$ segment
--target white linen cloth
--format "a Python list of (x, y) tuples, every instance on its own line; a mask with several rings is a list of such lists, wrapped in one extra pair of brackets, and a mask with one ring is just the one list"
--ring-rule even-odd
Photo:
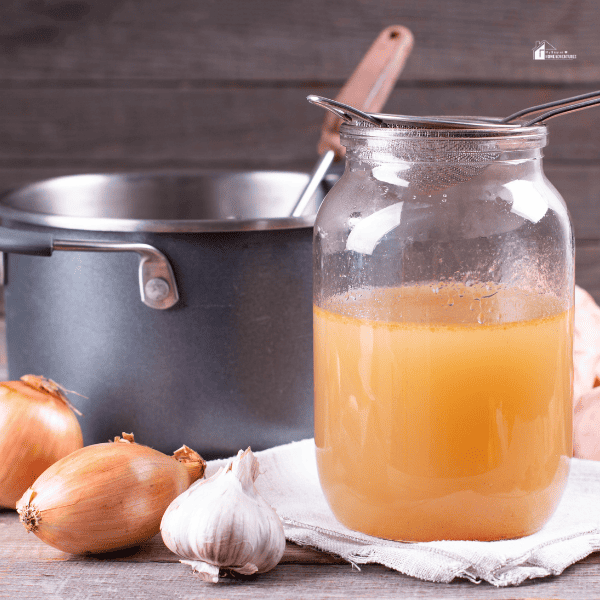
[[(560, 574), (565, 568), (600, 548), (600, 462), (573, 458), (567, 487), (555, 514), (541, 531), (521, 539), (492, 542), (458, 541), (443, 541), (423, 543), (400, 543), (368, 536), (348, 529), (338, 522), (331, 511), (321, 490), (317, 472), (314, 439), (308, 439), (255, 453), (261, 467), (256, 487), (268, 503), (275, 509), (282, 520), (287, 539), (301, 545), (307, 545), (338, 555), (354, 565), (377, 563), (419, 579), (435, 582), (449, 582), (456, 578), (465, 578), (475, 582), (484, 580), (496, 586), (517, 585), (528, 579)], [(208, 462), (207, 477), (229, 461), (219, 460)]]

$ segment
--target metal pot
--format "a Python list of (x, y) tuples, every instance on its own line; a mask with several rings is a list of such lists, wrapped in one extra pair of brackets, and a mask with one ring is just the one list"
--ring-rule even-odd
[(312, 228), (315, 212), (335, 176), (322, 183), (304, 217), (286, 217), (309, 179), (303, 172), (249, 172), (80, 175), (46, 180), (0, 197), (0, 249), (3, 253), (9, 378), (15, 379), (26, 373), (41, 374), (86, 397), (73, 399), (84, 415), (80, 420), (86, 444), (105, 441), (124, 431), (133, 431), (140, 442), (170, 453), (183, 442), (209, 457), (229, 455), (250, 444), (256, 450), (313, 435), (312, 326)]
[[(76, 403), (85, 415), (81, 420), (85, 444), (104, 441), (124, 431), (133, 431), (139, 441), (168, 452), (185, 442), (208, 458), (232, 454), (249, 445), (257, 450), (313, 435), (312, 304), (312, 229), (317, 209), (338, 175), (322, 178), (335, 156), (343, 156), (338, 134), (340, 117), (326, 116), (318, 149), (322, 156), (310, 177), (303, 173), (266, 171), (178, 174), (83, 175), (51, 179), (0, 197), (0, 251), (5, 252), (5, 296), (9, 376), (14, 379), (28, 373), (41, 374), (85, 396)], [(405, 27), (393, 25), (382, 30), (337, 97), (339, 101), (377, 112), (382, 108), (412, 48), (413, 36)], [(311, 197), (307, 189), (320, 182), (303, 213), (297, 203)]]

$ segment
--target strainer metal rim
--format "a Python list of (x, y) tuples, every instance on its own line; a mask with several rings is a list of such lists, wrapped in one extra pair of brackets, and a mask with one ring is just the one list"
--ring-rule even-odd
[[(543, 125), (522, 126), (500, 123), (498, 118), (486, 117), (454, 116), (434, 116), (418, 117), (381, 113), (369, 113), (374, 117), (382, 121), (386, 126), (382, 127), (364, 121), (342, 122), (340, 126), (340, 133), (358, 136), (372, 137), (425, 138), (423, 139), (448, 138), (467, 139), (471, 140), (480, 139), (488, 140), (496, 139), (536, 137), (546, 135), (548, 131), (547, 127)], [(473, 128), (465, 127), (436, 127), (431, 125), (436, 118), (445, 124), (453, 120), (461, 124), (473, 124)], [(480, 126), (482, 118), (495, 126)], [(475, 121), (471, 119), (479, 119), (479, 127)], [(426, 123), (423, 119), (427, 119)]]

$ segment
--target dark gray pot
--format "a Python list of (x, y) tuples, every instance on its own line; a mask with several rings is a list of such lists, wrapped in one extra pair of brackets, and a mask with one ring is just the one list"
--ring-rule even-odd
[[(28, 373), (46, 376), (87, 398), (71, 397), (84, 416), (80, 418), (85, 445), (105, 441), (124, 431), (134, 433), (137, 441), (169, 453), (185, 443), (209, 458), (229, 455), (249, 446), (257, 450), (313, 435), (312, 314), (312, 223), (328, 184), (323, 185), (305, 217), (285, 217), (308, 179), (306, 174), (274, 172), (227, 172), (192, 174), (175, 173), (71, 176), (40, 182), (0, 198), (0, 250), (6, 252), (5, 293), (9, 374), (12, 380)], [(147, 244), (159, 252), (140, 246), (117, 247), (121, 244)]]

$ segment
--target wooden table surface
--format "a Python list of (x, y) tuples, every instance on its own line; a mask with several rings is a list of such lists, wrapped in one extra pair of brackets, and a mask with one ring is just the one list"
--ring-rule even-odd
[(16, 511), (0, 510), (0, 598), (20, 599), (75, 600), (95, 598), (144, 599), (247, 599), (384, 598), (413, 598), (518, 599), (535, 598), (600, 599), (600, 553), (593, 554), (569, 568), (560, 576), (534, 580), (513, 588), (496, 588), (486, 583), (474, 584), (465, 580), (457, 580), (449, 584), (439, 584), (420, 581), (378, 565), (365, 565), (359, 570), (331, 555), (289, 544), (281, 562), (274, 570), (250, 579), (225, 578), (218, 584), (205, 583), (192, 573), (189, 566), (180, 564), (177, 557), (165, 547), (159, 535), (140, 547), (107, 555), (77, 556), (66, 554), (45, 544), (32, 534), (28, 534), (20, 523)]
[[(486, 583), (474, 584), (464, 579), (447, 584), (424, 582), (378, 565), (364, 565), (358, 570), (336, 556), (288, 543), (282, 562), (272, 571), (250, 579), (225, 578), (218, 584), (204, 583), (164, 545), (159, 535), (139, 547), (106, 555), (76, 556), (64, 553), (45, 544), (32, 534), (28, 534), (19, 521), (16, 511), (0, 509), (0, 599), (86, 600), (94, 598), (194, 600), (202, 598), (213, 599), (250, 599), (381, 598), (550, 599), (600, 599), (600, 553), (594, 553), (566, 570), (561, 576), (532, 580), (517, 587), (496, 588)], [(4, 320), (0, 319), (0, 378), (7, 379)]]

